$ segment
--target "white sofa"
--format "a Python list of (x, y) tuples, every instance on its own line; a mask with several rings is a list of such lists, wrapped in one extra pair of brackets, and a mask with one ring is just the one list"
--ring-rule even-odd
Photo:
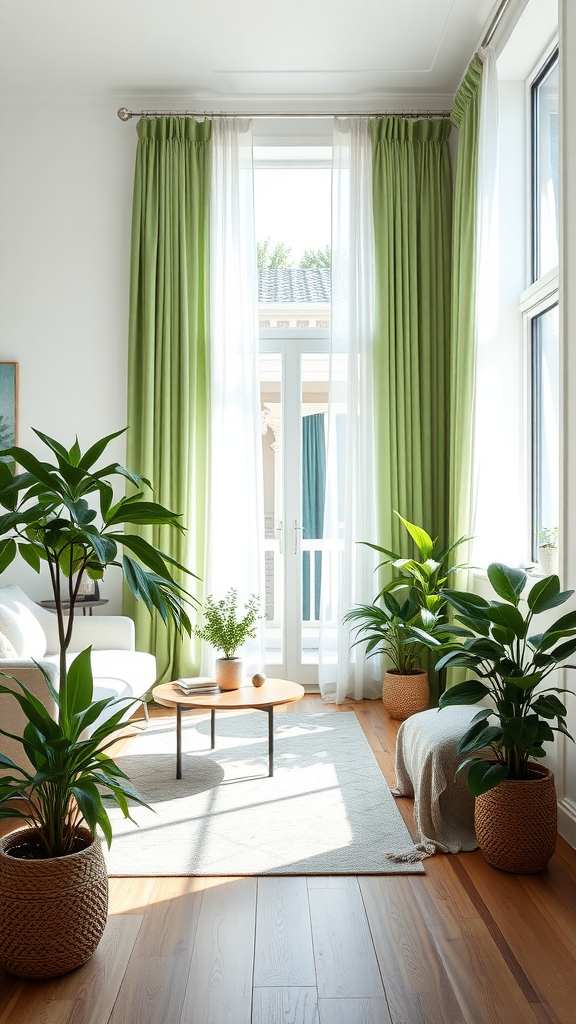
[[(47, 707), (54, 706), (44, 679), (34, 661), (42, 665), (57, 690), (59, 675), (59, 646), (56, 614), (32, 602), (17, 585), (0, 588), (0, 671), (13, 675), (28, 687)], [(94, 680), (94, 701), (109, 697), (141, 698), (156, 681), (156, 661), (153, 655), (135, 650), (134, 621), (124, 616), (76, 616), (74, 620), (72, 639), (67, 658), (68, 665), (79, 652), (92, 645), (91, 661)], [(10, 695), (0, 694), (0, 727), (20, 735), (26, 722), (18, 704)], [(22, 748), (16, 742), (0, 735), (0, 750), (22, 763)], [(126, 718), (130, 717), (138, 707), (127, 703)], [(88, 732), (92, 733), (102, 719), (97, 719)]]

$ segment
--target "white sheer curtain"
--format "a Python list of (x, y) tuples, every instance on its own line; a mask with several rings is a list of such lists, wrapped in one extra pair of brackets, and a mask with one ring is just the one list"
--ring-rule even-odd
[(523, 536), (516, 523), (505, 524), (501, 503), (494, 500), (494, 494), (499, 492), (497, 477), (499, 471), (493, 456), (500, 444), (498, 435), (502, 429), (502, 419), (494, 416), (494, 396), (493, 377), (494, 367), (498, 362), (499, 268), (498, 196), (498, 137), (499, 127), (498, 82), (494, 47), (489, 47), (478, 50), (483, 63), (478, 150), (476, 259), (476, 358), (475, 375), (472, 533), (473, 539), (471, 563), (482, 567), (501, 557), (511, 565), (522, 559)]
[(372, 377), (374, 266), (372, 196), (372, 156), (368, 118), (335, 120), (333, 157), (332, 326), (327, 451), (327, 482), (324, 531), (319, 679), (322, 696), (327, 701), (339, 703), (346, 699), (381, 696), (382, 670), (379, 657), (365, 660), (364, 645), (351, 648), (354, 638), (341, 616), (355, 604), (374, 601), (377, 582), (373, 569), (378, 562), (372, 550), (358, 543), (363, 540), (377, 542), (374, 478), (374, 457)]
[[(208, 541), (204, 577), (204, 594), (219, 599), (231, 588), (237, 589), (240, 605), (253, 593), (264, 596), (262, 460), (258, 358), (257, 266), (254, 219), (252, 134), (250, 121), (236, 118), (215, 118), (212, 123), (211, 222), (210, 232), (211, 440), (208, 506)], [(263, 668), (264, 661), (262, 627), (257, 639), (248, 643), (242, 652), (248, 673)], [(207, 674), (212, 672), (215, 652), (203, 644), (202, 671)]]

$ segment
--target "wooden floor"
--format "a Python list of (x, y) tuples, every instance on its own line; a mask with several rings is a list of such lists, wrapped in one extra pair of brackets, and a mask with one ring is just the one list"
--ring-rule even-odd
[[(0, 971), (0, 1024), (465, 1024), (576, 1024), (576, 853), (560, 838), (555, 856), (547, 871), (534, 876), (513, 876), (490, 869), (478, 851), (456, 856), (438, 855), (425, 861), (426, 876), (207, 878), (111, 878), (110, 917), (103, 940), (92, 960), (78, 971), (53, 982), (22, 982)], [(389, 721), (379, 701), (344, 706), (321, 706), (336, 713), (356, 713), (387, 780), (393, 781), (393, 753), (397, 726)], [(397, 801), (408, 826), (412, 826), (410, 800)], [(308, 695), (300, 709), (315, 711), (320, 698)]]

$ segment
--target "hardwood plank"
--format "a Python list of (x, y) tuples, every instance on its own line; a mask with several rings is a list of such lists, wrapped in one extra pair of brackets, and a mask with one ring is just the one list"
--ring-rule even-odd
[(531, 995), (526, 992), (493, 939), (486, 925), (450, 866), (448, 857), (437, 856), (429, 859), (426, 865), (427, 877), (418, 880), (420, 886), (409, 880), (417, 897), (417, 901), (443, 963), (452, 987), (466, 1019), (478, 1024), (537, 1024), (538, 1018), (531, 1004)]
[(204, 891), (192, 961), (190, 979), (186, 992), (182, 1013), (182, 1020), (207, 1024), (250, 1024), (256, 904), (256, 878), (243, 878), (236, 880), (219, 879), (219, 883)]
[(518, 876), (525, 891), (573, 956), (576, 957), (576, 885), (558, 863), (553, 859), (546, 870), (533, 875)]
[(120, 877), (109, 877), (109, 915), (124, 914), (133, 914), (142, 915), (149, 902), (156, 880), (155, 878), (140, 877), (136, 878)]
[(343, 875), (319, 875), (315, 876), (308, 876), (306, 880), (308, 889), (323, 888), (343, 888), (350, 889), (356, 886), (355, 876)]
[(251, 1024), (319, 1024), (317, 991), (315, 987), (271, 987), (267, 988), (254, 988)]
[(307, 887), (305, 877), (267, 877), (258, 879), (254, 979), (254, 986), (304, 987), (316, 985), (316, 981)]
[(67, 1024), (101, 1024), (109, 1019), (135, 945), (142, 919), (134, 915), (110, 917), (101, 941), (94, 955), (82, 968), (54, 981), (51, 999), (71, 1002), (74, 1008), (67, 1019)]
[[(170, 957), (145, 957), (133, 956), (130, 969), (121, 988), (108, 1024), (180, 1024), (182, 1017), (182, 1008), (190, 975), (191, 957), (184, 955), (178, 955)], [(103, 1018), (97, 1024), (107, 1024), (107, 1019)]]
[(387, 1003), (385, 998), (366, 998), (362, 999), (323, 999), (319, 1000), (320, 1024), (387, 1024), (391, 1020)]
[(0, 1020), (2, 1019), (2, 1015), (6, 1008), (19, 997), (24, 987), (25, 983), (21, 980), (10, 974), (0, 965)]
[(447, 974), (431, 934), (424, 921), (409, 879), (396, 876), (380, 877), (367, 877), (360, 878), (360, 887), (364, 900), (385, 989), (392, 1024), (467, 1024), (456, 999)]
[(318, 992), (319, 998), (360, 997), (382, 997), (384, 993), (366, 914), (357, 882), (352, 888), (328, 889), (309, 889), (309, 896)]
[[(576, 962), (538, 908), (527, 895), (519, 877), (495, 870), (488, 865), (481, 854), (477, 853), (460, 858), (452, 858), (450, 863), (485, 922), (492, 936), (536, 1011), (537, 1003), (541, 1003), (548, 1019), (556, 1024), (562, 1024), (569, 1019), (574, 1007), (574, 973)], [(531, 998), (527, 985), (533, 991)]]
[(21, 996), (13, 1001), (6, 1009), (0, 1017), (0, 1024), (68, 1024), (73, 1008), (73, 1000), (56, 1001), (49, 999), (50, 983), (39, 982), (41, 983), (27, 982)]
[(155, 879), (148, 906), (145, 911), (143, 924), (136, 948), (136, 952), (139, 957), (171, 957), (179, 955), (192, 955), (205, 884), (203, 878), (187, 877), (163, 877)]

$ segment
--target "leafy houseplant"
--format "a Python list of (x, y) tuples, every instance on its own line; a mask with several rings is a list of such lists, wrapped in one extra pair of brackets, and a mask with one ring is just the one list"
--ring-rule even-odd
[[(440, 645), (445, 652), (437, 666), (463, 666), (476, 676), (449, 689), (440, 698), (440, 707), (489, 700), (491, 705), (480, 710), (458, 745), (458, 753), (466, 755), (458, 770), (467, 770), (468, 787), (476, 798), (477, 838), (486, 855), (478, 830), (478, 819), (495, 800), (497, 791), (510, 789), (517, 809), (520, 796), (519, 782), (535, 795), (538, 790), (536, 782), (552, 774), (537, 763), (547, 755), (543, 744), (553, 741), (557, 732), (569, 736), (566, 726), (566, 706), (556, 694), (566, 692), (555, 686), (544, 685), (551, 673), (561, 666), (575, 668), (565, 661), (576, 652), (576, 612), (566, 613), (541, 632), (532, 632), (534, 617), (566, 603), (574, 591), (561, 592), (558, 576), (552, 575), (538, 581), (528, 593), (524, 612), (519, 606), (527, 581), (526, 572), (493, 562), (488, 568), (488, 578), (499, 600), (488, 601), (478, 595), (446, 590), (445, 596), (457, 613), (457, 619), (466, 633)], [(548, 798), (548, 813), (553, 815), (547, 827), (548, 845), (543, 854), (545, 864), (553, 852), (556, 836), (556, 800)], [(528, 824), (519, 829), (525, 841), (529, 833)], [(437, 647), (438, 639), (430, 636), (427, 643)], [(510, 870), (523, 870), (527, 868), (506, 867)]]
[[(172, 567), (187, 573), (187, 569), (126, 528), (143, 524), (170, 525), (182, 531), (178, 515), (155, 502), (144, 500), (143, 490), (114, 502), (111, 478), (127, 478), (137, 489), (147, 482), (115, 463), (94, 469), (111, 440), (124, 431), (106, 436), (82, 454), (77, 440), (70, 450), (40, 432), (35, 431), (55, 457), (55, 462), (40, 461), (27, 450), (15, 446), (0, 452), (0, 503), (5, 511), (0, 520), (0, 572), (8, 566), (18, 552), (36, 572), (47, 562), (55, 601), (60, 647), (60, 671), (58, 692), (44, 671), (47, 693), (58, 711), (55, 719), (34, 693), (12, 676), (14, 685), (1, 684), (0, 692), (16, 699), (28, 723), (20, 737), (0, 728), (0, 734), (20, 742), (28, 760), (26, 768), (0, 753), (0, 818), (21, 818), (31, 831), (17, 832), (3, 840), (0, 852), (0, 891), (10, 904), (0, 905), (0, 921), (7, 921), (7, 929), (0, 933), (0, 958), (10, 970), (23, 976), (51, 976), (80, 965), (95, 949), (106, 919), (106, 905), (101, 896), (103, 866), (97, 867), (101, 928), (88, 929), (95, 941), (88, 952), (81, 934), (86, 925), (78, 899), (78, 921), (74, 928), (66, 921), (68, 953), (57, 965), (29, 938), (18, 944), (27, 950), (23, 964), (13, 959), (15, 917), (27, 921), (19, 891), (8, 899), (2, 879), (13, 875), (15, 856), (58, 860), (77, 857), (81, 848), (101, 851), (95, 828), (100, 825), (109, 846), (112, 838), (110, 822), (102, 800), (103, 789), (129, 818), (128, 798), (142, 802), (124, 774), (106, 752), (125, 715), (129, 701), (112, 698), (93, 702), (93, 682), (89, 648), (78, 655), (67, 669), (66, 653), (72, 638), (75, 605), (83, 575), (99, 580), (109, 565), (119, 566), (134, 594), (180, 630), (192, 631), (184, 605), (188, 595), (172, 574)], [(64, 906), (64, 896), (53, 902), (57, 911)], [(61, 940), (57, 916), (52, 932)], [(7, 803), (21, 797), (20, 806), (8, 807)], [(63, 601), (69, 602), (69, 616), (65, 619)], [(88, 502), (88, 496), (96, 497), (95, 508)], [(14, 463), (22, 467), (23, 472), (14, 472)], [(85, 734), (96, 723), (91, 736)]]
[[(367, 658), (379, 654), (388, 658), (392, 667), (386, 670), (382, 696), (384, 706), (392, 718), (402, 719), (427, 707), (429, 700), (429, 689), (427, 673), (418, 665), (425, 645), (419, 637), (415, 628), (421, 621), (421, 611), (410, 590), (407, 598), (401, 605), (393, 594), (385, 591), (381, 596), (383, 608), (376, 603), (356, 606), (344, 615), (344, 621), (351, 622), (357, 637), (355, 644), (365, 642)], [(427, 620), (429, 629), (436, 635), (438, 627), (438, 616), (430, 612)]]
[(202, 610), (205, 621), (204, 626), (195, 626), (194, 631), (196, 636), (216, 649), (223, 652), (223, 657), (216, 660), (216, 681), (222, 689), (237, 689), (242, 683), (242, 661), (235, 655), (248, 638), (256, 637), (255, 623), (260, 619), (259, 598), (253, 594), (244, 605), (244, 615), (239, 617), (237, 591), (231, 588), (222, 600), (215, 601), (212, 595), (208, 596)]
[[(436, 553), (437, 544), (423, 528), (411, 523), (396, 513), (416, 546), (421, 560), (403, 558), (395, 552), (372, 543), (361, 542), (387, 557), (377, 568), (390, 564), (400, 574), (383, 587), (372, 605), (360, 605), (346, 613), (343, 620), (354, 622), (357, 633), (356, 643), (367, 642), (366, 655), (384, 654), (391, 662), (393, 667), (386, 671), (383, 687), (383, 704), (392, 718), (405, 718), (428, 707), (430, 695), (427, 671), (421, 667), (422, 655), (427, 644), (418, 633), (422, 629), (426, 638), (433, 634), (440, 641), (448, 638), (447, 628), (446, 603), (443, 591), (449, 577), (459, 566), (446, 570), (445, 562), (456, 548), (469, 538), (463, 538)], [(385, 607), (377, 604), (380, 599)]]

